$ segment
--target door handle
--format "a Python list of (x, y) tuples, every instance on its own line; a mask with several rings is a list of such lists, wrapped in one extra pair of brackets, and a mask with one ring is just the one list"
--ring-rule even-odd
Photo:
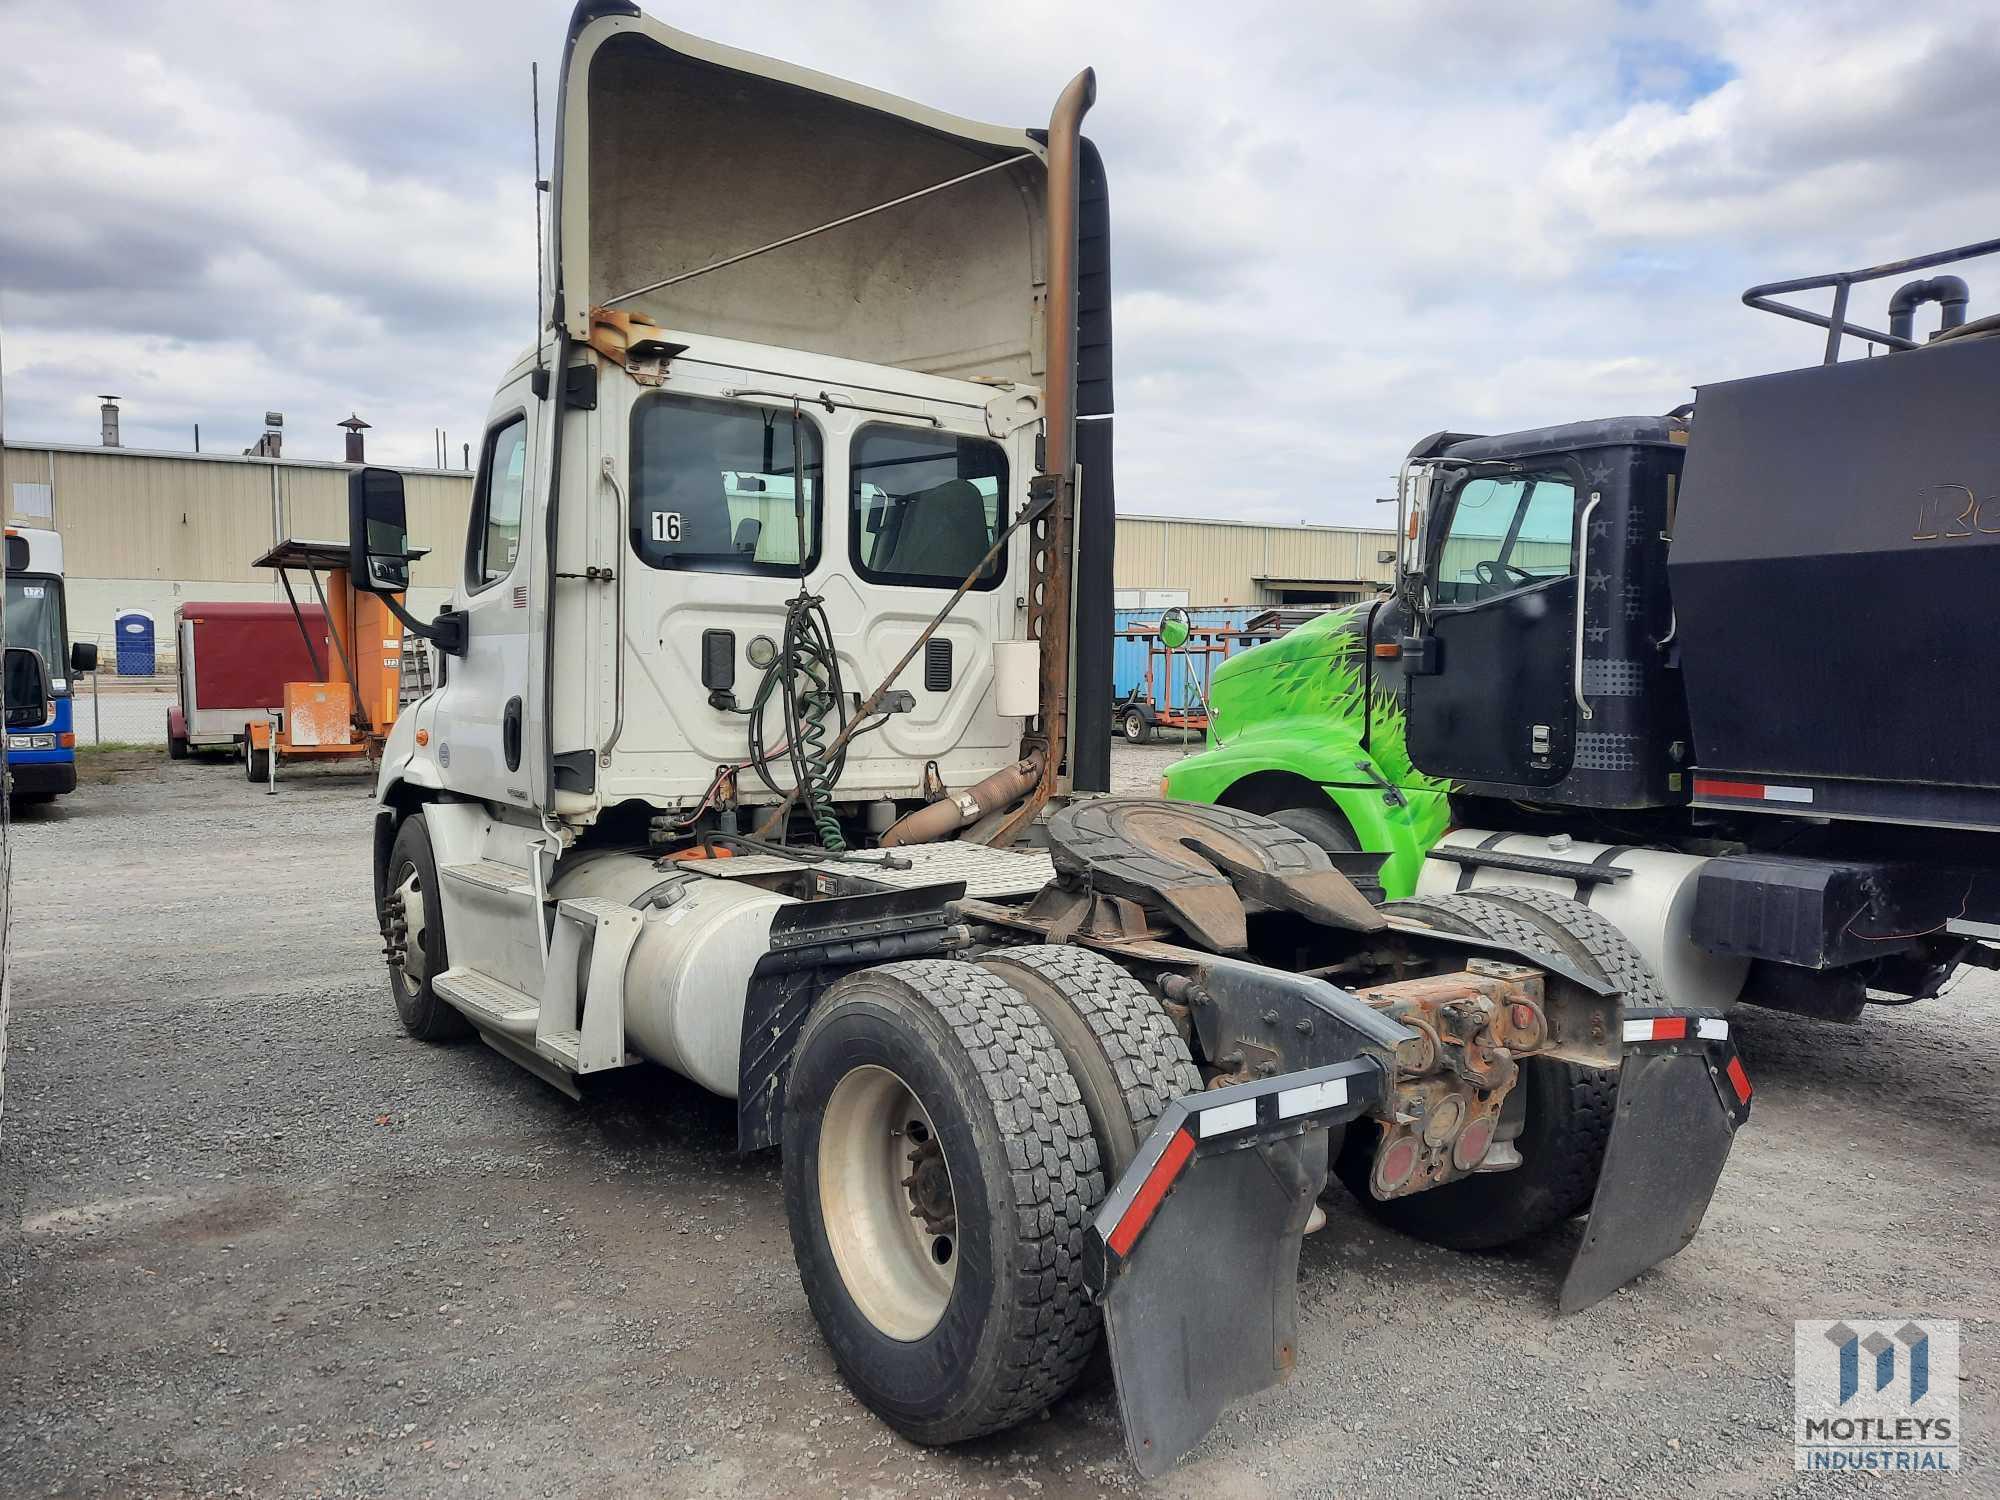
[(506, 768), (510, 773), (518, 770), (521, 762), (523, 735), (523, 700), (518, 695), (511, 698), (505, 706), (502, 725), (503, 751)]
[(1601, 492), (1592, 491), (1579, 522), (1578, 559), (1578, 596), (1574, 621), (1572, 694), (1581, 718), (1587, 721), (1593, 718), (1593, 712), (1584, 694), (1584, 669), (1585, 615), (1589, 590), (1588, 561), (1589, 523), (1601, 500)]

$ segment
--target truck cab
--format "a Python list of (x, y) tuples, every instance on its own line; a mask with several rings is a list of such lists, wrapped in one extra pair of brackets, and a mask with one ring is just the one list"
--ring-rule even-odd
[[(847, 821), (883, 827), (936, 786), (968, 787), (1018, 761), (1039, 667), (1030, 629), (1030, 533), (1009, 528), (1028, 506), (1043, 414), (1044, 150), (1028, 133), (976, 124), (688, 36), (621, 7), (597, 7), (573, 32), (563, 74), (543, 334), (500, 383), (482, 439), (443, 687), (402, 720), (385, 756), (384, 790), (453, 788), (533, 819), (680, 816), (706, 804), (768, 810), (791, 789), (781, 702), (755, 693), (774, 660), (795, 661), (786, 610), (802, 591), (819, 598), (830, 639), (814, 668), (828, 679), (813, 748), (836, 737), (860, 705), (852, 689), (880, 682), (989, 549), (1000, 549), (924, 644), (921, 666), (844, 744), (828, 787)], [(1108, 744), (1091, 714), (1077, 717), (1085, 784), (1102, 784)], [(757, 255), (740, 253), (877, 203), (879, 212)], [(1109, 465), (1090, 452), (1095, 506), (1085, 525), (1109, 527)], [(1101, 325), (1107, 296), (1098, 264), (1078, 316)], [(1084, 414), (1108, 415), (1108, 371), (1078, 394)], [(669, 100), (675, 129), (657, 128)]]
[[(535, 385), (548, 368), (524, 357), (495, 394), (480, 451), (462, 577), (448, 608), (465, 626), (464, 653), (448, 657), (443, 684), (400, 722), (385, 756), (385, 777), (430, 779), (496, 802), (587, 821), (625, 804), (678, 815), (714, 796), (720, 768), (742, 771), (730, 794), (741, 807), (772, 807), (783, 794), (757, 773), (783, 745), (776, 703), (755, 698), (755, 684), (786, 649), (787, 606), (803, 588), (823, 599), (843, 685), (879, 682), (1029, 501), (1040, 393), (665, 329), (646, 335), (679, 347), (658, 383), (640, 383), (615, 364), (572, 365), (598, 375), (591, 405), (563, 416), (575, 484), (544, 508), (532, 482), (549, 461)], [(931, 637), (909, 694), (846, 751), (837, 790), (844, 805), (920, 800), (927, 763), (950, 785), (970, 785), (1017, 759), (1023, 719), (995, 695), (1007, 643), (1026, 640), (1026, 536), (1014, 535)], [(537, 775), (541, 692), (532, 645), (538, 596), (555, 632), (576, 642), (548, 686), (555, 750), (553, 786)], [(577, 551), (545, 590), (546, 537), (532, 525), (554, 508)]]

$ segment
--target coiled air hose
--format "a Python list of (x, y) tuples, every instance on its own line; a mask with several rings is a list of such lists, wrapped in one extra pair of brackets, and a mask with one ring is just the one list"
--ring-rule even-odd
[(749, 758), (761, 781), (777, 797), (788, 795), (770, 773), (771, 753), (763, 741), (764, 713), (774, 693), (781, 699), (786, 740), (784, 748), (796, 787), (824, 847), (834, 853), (846, 849), (844, 835), (832, 805), (833, 790), (845, 766), (846, 746), (833, 755), (827, 754), (829, 718), (844, 732), (848, 716), (837, 654), (821, 598), (802, 589), (788, 604), (781, 651), (761, 679), (749, 713)]
[[(837, 853), (846, 850), (844, 834), (833, 807), (833, 792), (846, 763), (847, 711), (838, 658), (821, 597), (811, 593), (806, 586), (807, 539), (805, 475), (803, 461), (803, 418), (795, 397), (791, 413), (794, 507), (800, 583), (798, 594), (788, 603), (781, 650), (761, 680), (749, 714), (749, 758), (761, 781), (775, 796), (787, 797), (770, 772), (771, 754), (763, 740), (764, 713), (775, 690), (782, 702), (787, 754), (795, 787), (826, 850)], [(829, 755), (827, 725), (830, 718), (837, 722), (839, 751)]]

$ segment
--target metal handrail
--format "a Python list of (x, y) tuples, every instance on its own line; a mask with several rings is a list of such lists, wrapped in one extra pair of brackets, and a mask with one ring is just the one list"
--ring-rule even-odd
[[(1797, 278), (1753, 286), (1741, 295), (1745, 305), (1829, 330), (1823, 363), (1837, 363), (1843, 338), (1851, 334), (1897, 350), (1921, 347), (1916, 340), (1848, 322), (1846, 315), (1849, 289), (1856, 284), (1905, 274), (1948, 263), (2000, 253), (2000, 238), (1852, 271)], [(1830, 315), (1772, 300), (1782, 294), (1830, 287), (1835, 291)]]
[(1574, 622), (1572, 691), (1575, 704), (1583, 721), (1595, 717), (1584, 692), (1584, 663), (1585, 619), (1589, 591), (1588, 568), (1590, 523), (1602, 497), (1600, 491), (1593, 491), (1579, 521), (1578, 561), (1577, 570), (1578, 585), (1577, 604)]

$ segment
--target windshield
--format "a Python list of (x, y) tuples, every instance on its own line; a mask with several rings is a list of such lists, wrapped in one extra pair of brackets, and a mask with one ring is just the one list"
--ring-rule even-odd
[(65, 689), (68, 670), (61, 581), (45, 575), (8, 575), (6, 582), (5, 644), (33, 649), (42, 654), (48, 672), (57, 689)]

